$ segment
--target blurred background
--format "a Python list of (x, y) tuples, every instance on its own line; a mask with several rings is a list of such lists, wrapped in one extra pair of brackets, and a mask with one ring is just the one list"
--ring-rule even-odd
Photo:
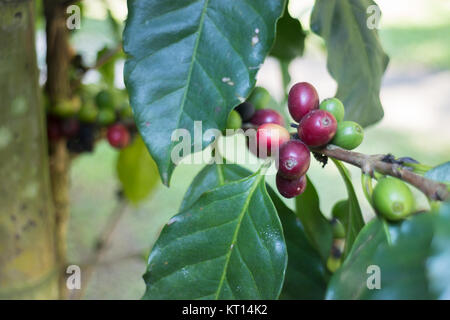
[[(384, 78), (381, 93), (381, 99), (385, 114), (384, 119), (365, 131), (365, 140), (358, 150), (364, 153), (391, 153), (397, 156), (410, 156), (430, 165), (436, 165), (450, 159), (450, 0), (378, 0), (383, 14), (380, 26), (380, 37), (384, 48), (391, 60)], [(93, 271), (84, 298), (89, 299), (137, 299), (142, 296), (145, 286), (142, 278), (146, 265), (145, 260), (162, 227), (177, 211), (183, 196), (192, 180), (202, 166), (182, 164), (175, 171), (169, 189), (160, 184), (148, 199), (136, 207), (126, 207), (111, 235), (113, 243), (107, 249), (99, 264)], [(104, 229), (110, 217), (117, 209), (118, 203), (116, 194), (119, 187), (115, 169), (117, 154), (106, 142), (100, 142), (92, 154), (84, 154), (75, 159), (71, 171), (71, 217), (68, 237), (69, 263), (81, 265), (88, 258), (96, 243), (100, 230)], [(113, 32), (105, 21), (107, 16), (103, 0), (90, 0), (85, 2), (84, 15), (80, 29), (73, 33), (72, 42), (88, 64), (94, 64), (96, 53), (106, 45), (114, 45)], [(293, 61), (289, 69), (293, 82), (310, 81), (318, 90), (321, 99), (333, 96), (336, 89), (336, 83), (328, 74), (326, 68), (326, 53), (320, 38), (310, 34), (307, 39), (304, 57)], [(327, 216), (336, 201), (346, 197), (345, 187), (332, 163), (322, 169), (317, 162), (312, 162), (310, 176), (319, 192), (322, 210)], [(281, 74), (277, 60), (268, 58), (258, 75), (258, 84), (268, 89), (274, 97), (281, 101), (283, 97)], [(309, 29), (309, 16), (314, 0), (296, 0), (291, 2), (290, 13), (300, 19), (305, 30)], [(38, 21), (37, 47), (39, 63), (42, 73), (41, 81), (45, 80), (45, 38), (43, 21)], [(360, 186), (360, 170), (350, 168), (366, 221), (373, 217), (373, 213), (362, 193)], [(117, 20), (124, 21), (127, 15), (126, 0), (108, 0), (108, 4)], [(121, 89), (124, 85), (122, 76), (123, 61), (117, 61), (116, 66), (118, 76), (114, 84)], [(90, 71), (84, 79), (84, 83), (97, 83), (99, 76), (96, 71)], [(426, 200), (419, 193), (418, 207), (427, 208)], [(267, 179), (273, 185), (273, 176)]]

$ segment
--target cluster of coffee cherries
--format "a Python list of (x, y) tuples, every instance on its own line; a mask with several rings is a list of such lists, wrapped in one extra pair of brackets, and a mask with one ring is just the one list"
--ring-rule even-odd
[(301, 82), (294, 85), (289, 92), (288, 105), (290, 115), (297, 124), (291, 125), (298, 129), (292, 140), (288, 131), (284, 126), (284, 119), (277, 111), (264, 108), (270, 101), (270, 95), (262, 88), (257, 87), (247, 101), (238, 106), (230, 115), (228, 122), (228, 127), (233, 128), (247, 122), (257, 128), (256, 135), (257, 146), (265, 146), (266, 151), (263, 155), (256, 149), (256, 156), (261, 157), (271, 154), (266, 150), (278, 150), (278, 170), (276, 178), (277, 188), (281, 195), (287, 198), (291, 198), (302, 194), (305, 190), (307, 181), (305, 175), (310, 165), (310, 149), (319, 148), (331, 143), (348, 150), (354, 149), (361, 144), (364, 135), (362, 127), (354, 121), (343, 121), (345, 112), (342, 102), (336, 98), (331, 98), (320, 101), (316, 89), (310, 84), (306, 82)]
[(133, 119), (133, 114), (131, 108), (128, 104), (125, 97), (110, 90), (102, 89), (96, 95), (80, 94), (69, 100), (51, 104), (47, 103), (48, 108), (47, 111), (47, 133), (50, 143), (64, 138), (67, 142), (67, 147), (69, 151), (73, 153), (92, 152), (94, 148), (95, 142), (105, 137), (111, 146), (118, 149), (121, 149), (127, 146), (136, 132), (136, 128)]

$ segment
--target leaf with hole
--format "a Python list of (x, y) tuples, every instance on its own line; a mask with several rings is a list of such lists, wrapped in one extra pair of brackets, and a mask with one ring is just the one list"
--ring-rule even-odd
[(282, 13), (284, 1), (278, 0), (227, 1), (217, 0), (188, 0), (172, 1), (158, 0), (154, 1), (137, 0), (128, 2), (129, 13), (124, 33), (124, 49), (128, 56), (124, 72), (125, 81), (138, 128), (157, 165), (164, 184), (168, 185), (176, 163), (170, 158), (176, 144), (171, 138), (176, 129), (185, 129), (194, 139), (194, 121), (202, 121), (198, 142), (195, 146), (193, 139), (187, 143), (190, 151), (202, 149), (211, 143), (212, 139), (200, 134), (209, 129), (224, 130), (228, 114), (232, 109), (246, 98), (255, 84), (255, 76), (273, 44), (276, 21)]

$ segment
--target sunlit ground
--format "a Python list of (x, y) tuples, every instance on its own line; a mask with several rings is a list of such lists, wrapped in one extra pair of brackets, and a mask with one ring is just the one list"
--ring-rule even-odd
[[(383, 82), (381, 97), (386, 117), (378, 124), (367, 129), (363, 145), (357, 150), (366, 153), (392, 153), (398, 156), (410, 156), (430, 165), (436, 165), (450, 158), (450, 48), (450, 30), (448, 6), (442, 1), (393, 1), (383, 0), (378, 2), (385, 14), (380, 34), (383, 44), (391, 58), (391, 63)], [(145, 270), (145, 258), (165, 222), (176, 213), (184, 193), (201, 166), (183, 165), (175, 170), (170, 189), (160, 186), (149, 199), (137, 208), (129, 208), (114, 235), (114, 242), (103, 262), (97, 269), (86, 293), (86, 298), (107, 299), (111, 298), (124, 299), (140, 298), (145, 287), (141, 277)], [(82, 264), (91, 250), (96, 238), (116, 204), (117, 181), (115, 175), (115, 160), (117, 153), (105, 143), (99, 143), (93, 155), (81, 155), (73, 163), (71, 192), (72, 210), (68, 242), (70, 259), (74, 264)], [(293, 81), (309, 81), (317, 87), (321, 98), (333, 96), (336, 85), (326, 71), (326, 58), (315, 38), (306, 45), (306, 56), (293, 62), (290, 69)], [(333, 204), (347, 195), (344, 186), (331, 162), (324, 170), (315, 161), (309, 173), (319, 193), (323, 212), (328, 215)], [(108, 42), (107, 31), (103, 30), (100, 22), (86, 20), (80, 33), (75, 36), (76, 46), (92, 54), (87, 59), (93, 59), (92, 51), (101, 48), (102, 43)], [(278, 98), (282, 96), (280, 75), (276, 61), (269, 59), (258, 76), (258, 82), (266, 87)], [(366, 219), (370, 219), (374, 214), (363, 197), (360, 187), (360, 170), (350, 168), (358, 196)], [(118, 13), (123, 15), (123, 2), (114, 0)], [(424, 199), (420, 197), (419, 206), (426, 206)], [(91, 74), (89, 80), (95, 82), (96, 74)], [(87, 11), (98, 14), (99, 10), (92, 9)], [(268, 177), (269, 182), (273, 183), (273, 177)]]

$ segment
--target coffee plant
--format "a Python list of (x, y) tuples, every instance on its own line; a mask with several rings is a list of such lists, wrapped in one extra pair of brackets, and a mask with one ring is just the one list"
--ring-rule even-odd
[[(0, 216), (0, 298), (69, 298), (64, 267), (68, 266), (66, 245), (67, 223), (69, 216), (69, 172), (73, 158), (93, 152), (102, 139), (116, 150), (116, 174), (119, 182), (117, 221), (124, 206), (139, 204), (149, 196), (160, 181), (169, 189), (176, 166), (196, 153), (209, 156), (187, 190), (179, 208), (164, 225), (146, 260), (144, 299), (450, 299), (450, 161), (433, 167), (396, 152), (368, 155), (354, 150), (364, 143), (364, 130), (384, 118), (380, 97), (381, 81), (390, 60), (380, 44), (377, 29), (369, 26), (369, 7), (377, 6), (373, 0), (315, 0), (308, 27), (289, 13), (289, 0), (127, 0), (128, 16), (123, 26), (104, 3), (110, 43), (96, 52), (93, 64), (71, 46), (71, 38), (80, 31), (68, 27), (66, 7), (75, 4), (82, 14), (86, 1), (64, 0), (0, 0), (0, 86), (3, 103), (10, 107), (2, 118), (0, 130), (2, 161), (1, 203), (7, 213)], [(306, 39), (314, 34), (327, 52), (327, 70), (338, 86), (334, 96), (324, 96), (310, 78), (293, 84), (289, 72), (292, 60), (303, 57)], [(334, 204), (330, 212), (322, 212), (319, 200), (324, 191), (315, 186), (308, 173), (312, 162), (337, 169), (347, 196)], [(278, 63), (284, 96), (280, 103), (265, 88), (256, 84), (256, 75), (269, 56)], [(34, 44), (36, 14), (37, 23), (45, 26), (45, 85), (39, 87)], [(219, 146), (231, 136), (244, 139), (237, 152), (258, 163), (256, 169), (229, 159)], [(106, 230), (94, 245), (93, 265), (97, 264), (109, 243), (111, 230)], [(359, 187), (376, 215), (366, 222), (357, 194)], [(126, 88), (116, 87), (117, 61), (125, 61), (123, 76)], [(361, 183), (354, 186), (347, 165), (361, 169)], [(81, 298), (92, 271), (88, 266), (82, 275), (82, 289), (74, 298)], [(418, 205), (414, 190), (422, 193), (429, 203), (425, 209)], [(85, 75), (96, 69), (99, 80), (87, 84)], [(37, 180), (36, 188), (17, 187), (19, 177), (24, 185)], [(273, 172), (274, 184), (267, 179)]]
[[(448, 298), (450, 279), (444, 267), (449, 265), (448, 254), (450, 216), (449, 197), (449, 163), (433, 168), (409, 158), (398, 158), (391, 155), (366, 155), (352, 151), (363, 142), (363, 128), (380, 120), (383, 115), (379, 94), (381, 80), (389, 60), (381, 47), (376, 29), (366, 27), (367, 7), (376, 3), (368, 0), (331, 1), (316, 0), (311, 17), (311, 30), (324, 40), (328, 53), (328, 70), (339, 85), (335, 96), (320, 100), (320, 94), (308, 80), (289, 86), (287, 67), (292, 59), (302, 55), (306, 34), (298, 20), (289, 15), (286, 1), (272, 0), (224, 1), (217, 0), (189, 1), (162, 1), (128, 0), (129, 15), (123, 37), (126, 55), (125, 79), (137, 127), (157, 165), (163, 183), (168, 187), (176, 164), (170, 157), (177, 143), (170, 137), (176, 129), (185, 129), (194, 137), (194, 123), (201, 120), (203, 133), (210, 129), (235, 129), (241, 125), (251, 152), (265, 161), (255, 173), (227, 161), (206, 165), (193, 181), (177, 214), (168, 221), (151, 251), (144, 279), (146, 284), (144, 299), (391, 299)], [(330, 221), (319, 209), (319, 192), (307, 176), (312, 154), (323, 165), (334, 163), (346, 186), (348, 198), (335, 204)], [(277, 58), (282, 66), (288, 114), (283, 106), (276, 108), (268, 91), (255, 85), (255, 75), (268, 55)], [(364, 193), (378, 216), (365, 223), (345, 162), (360, 168)], [(418, 213), (408, 184), (422, 191), (429, 198), (430, 210)], [(192, 141), (181, 157), (213, 145), (213, 151), (219, 137), (203, 135), (199, 148)], [(369, 266), (377, 266), (381, 271), (381, 290), (371, 290), (367, 280)], [(272, 161), (277, 164), (276, 191), (265, 183), (265, 172)], [(296, 209), (291, 211), (279, 196), (295, 199)]]

